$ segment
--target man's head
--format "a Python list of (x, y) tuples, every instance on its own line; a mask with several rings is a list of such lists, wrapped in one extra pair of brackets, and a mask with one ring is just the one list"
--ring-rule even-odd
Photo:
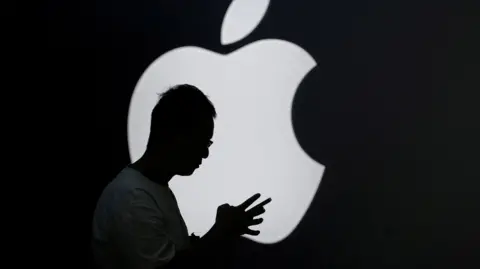
[[(152, 111), (151, 122), (151, 130), (149, 139), (147, 149), (152, 156), (158, 156), (159, 160), (167, 157), (169, 165), (168, 169), (175, 174), (184, 176), (192, 174), (199, 166), (204, 158), (208, 158), (214, 127), (214, 119), (216, 116), (215, 108), (206, 95), (202, 93), (199, 89), (192, 85), (185, 84), (174, 86), (162, 94), (157, 104)], [(157, 165), (162, 166), (162, 162)]]

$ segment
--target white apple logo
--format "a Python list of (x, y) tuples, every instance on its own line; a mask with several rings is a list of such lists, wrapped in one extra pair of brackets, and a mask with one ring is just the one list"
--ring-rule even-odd
[[(227, 55), (223, 55), (202, 48), (189, 46), (174, 49), (162, 55), (149, 66), (139, 80), (132, 95), (128, 118), (128, 140), (131, 159), (135, 161), (145, 152), (150, 126), (150, 114), (158, 99), (158, 94), (174, 85), (186, 83), (199, 87), (216, 106), (218, 116), (209, 157), (192, 176), (172, 180), (171, 187), (177, 197), (180, 209), (191, 232), (201, 235), (209, 230), (214, 221), (217, 206), (224, 203), (238, 204), (257, 192), (273, 200), (267, 207), (263, 222), (260, 226), (261, 234), (256, 237), (245, 236), (258, 243), (271, 244), (283, 240), (295, 229), (308, 209), (318, 189), (325, 167), (312, 159), (301, 149), (296, 139), (291, 120), (292, 103), (297, 88), (308, 72), (316, 66), (315, 60), (299, 46), (283, 40), (269, 39), (254, 42)], [(234, 0), (228, 9), (222, 25), (222, 44), (234, 43), (254, 30), (265, 14), (269, 4), (268, 0)]]

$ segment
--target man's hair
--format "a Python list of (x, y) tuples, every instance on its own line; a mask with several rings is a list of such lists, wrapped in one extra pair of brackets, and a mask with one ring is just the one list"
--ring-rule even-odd
[(165, 92), (161, 94), (158, 102), (154, 108), (151, 115), (151, 132), (150, 137), (155, 139), (160, 138), (166, 138), (189, 130), (199, 124), (204, 124), (205, 121), (216, 118), (217, 114), (213, 104), (203, 92), (193, 85), (185, 84), (180, 84), (172, 87)]

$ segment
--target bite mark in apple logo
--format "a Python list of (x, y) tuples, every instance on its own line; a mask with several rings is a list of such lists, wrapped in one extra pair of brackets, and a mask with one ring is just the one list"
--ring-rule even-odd
[[(261, 234), (255, 237), (244, 236), (259, 243), (272, 244), (284, 240), (298, 225), (309, 207), (318, 189), (325, 167), (314, 160), (303, 151), (296, 138), (292, 123), (292, 103), (298, 87), (307, 74), (316, 66), (316, 62), (311, 55), (295, 44), (280, 39), (267, 39), (254, 42), (225, 55), (194, 46), (180, 47), (167, 52), (152, 62), (140, 78), (132, 94), (128, 117), (128, 142), (131, 161), (135, 161), (144, 153), (149, 135), (150, 114), (158, 99), (158, 94), (174, 85), (187, 83), (199, 87), (215, 105), (218, 115), (209, 157), (195, 173), (187, 178), (177, 178), (172, 181), (171, 187), (177, 197), (180, 209), (190, 231), (201, 235), (208, 231), (214, 221), (217, 206), (224, 203), (238, 204), (256, 192), (273, 199), (263, 217), (264, 221), (259, 227)], [(269, 4), (269, 0), (233, 0), (226, 13), (221, 29), (221, 43), (225, 45), (238, 41), (253, 31), (265, 15)]]

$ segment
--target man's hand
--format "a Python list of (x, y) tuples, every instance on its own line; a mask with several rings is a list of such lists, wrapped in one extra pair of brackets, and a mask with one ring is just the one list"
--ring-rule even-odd
[(228, 204), (224, 204), (218, 207), (216, 221), (215, 225), (219, 228), (222, 233), (227, 236), (240, 236), (246, 234), (255, 236), (259, 234), (259, 231), (250, 229), (250, 226), (258, 225), (263, 222), (263, 218), (256, 218), (265, 212), (264, 206), (272, 201), (270, 197), (247, 211), (247, 208), (260, 198), (260, 194), (256, 194), (237, 206), (232, 206)]
[(190, 236), (190, 241), (192, 244), (196, 244), (200, 239), (200, 237), (195, 235), (193, 232)]
[(183, 251), (177, 252), (174, 258), (170, 264), (170, 268), (185, 268), (192, 265), (190, 263), (193, 261), (197, 264), (209, 265), (211, 268), (214, 263), (223, 267), (224, 260), (231, 252), (234, 247), (232, 243), (234, 243), (236, 238), (242, 235), (247, 234), (255, 236), (261, 232), (250, 229), (250, 227), (262, 223), (263, 219), (257, 217), (265, 212), (264, 206), (272, 200), (269, 198), (247, 210), (261, 195), (257, 193), (238, 206), (232, 206), (225, 204), (218, 207), (217, 211), (216, 222), (213, 226), (203, 237), (198, 240), (198, 237), (192, 234), (190, 237), (192, 245), (189, 249)]

